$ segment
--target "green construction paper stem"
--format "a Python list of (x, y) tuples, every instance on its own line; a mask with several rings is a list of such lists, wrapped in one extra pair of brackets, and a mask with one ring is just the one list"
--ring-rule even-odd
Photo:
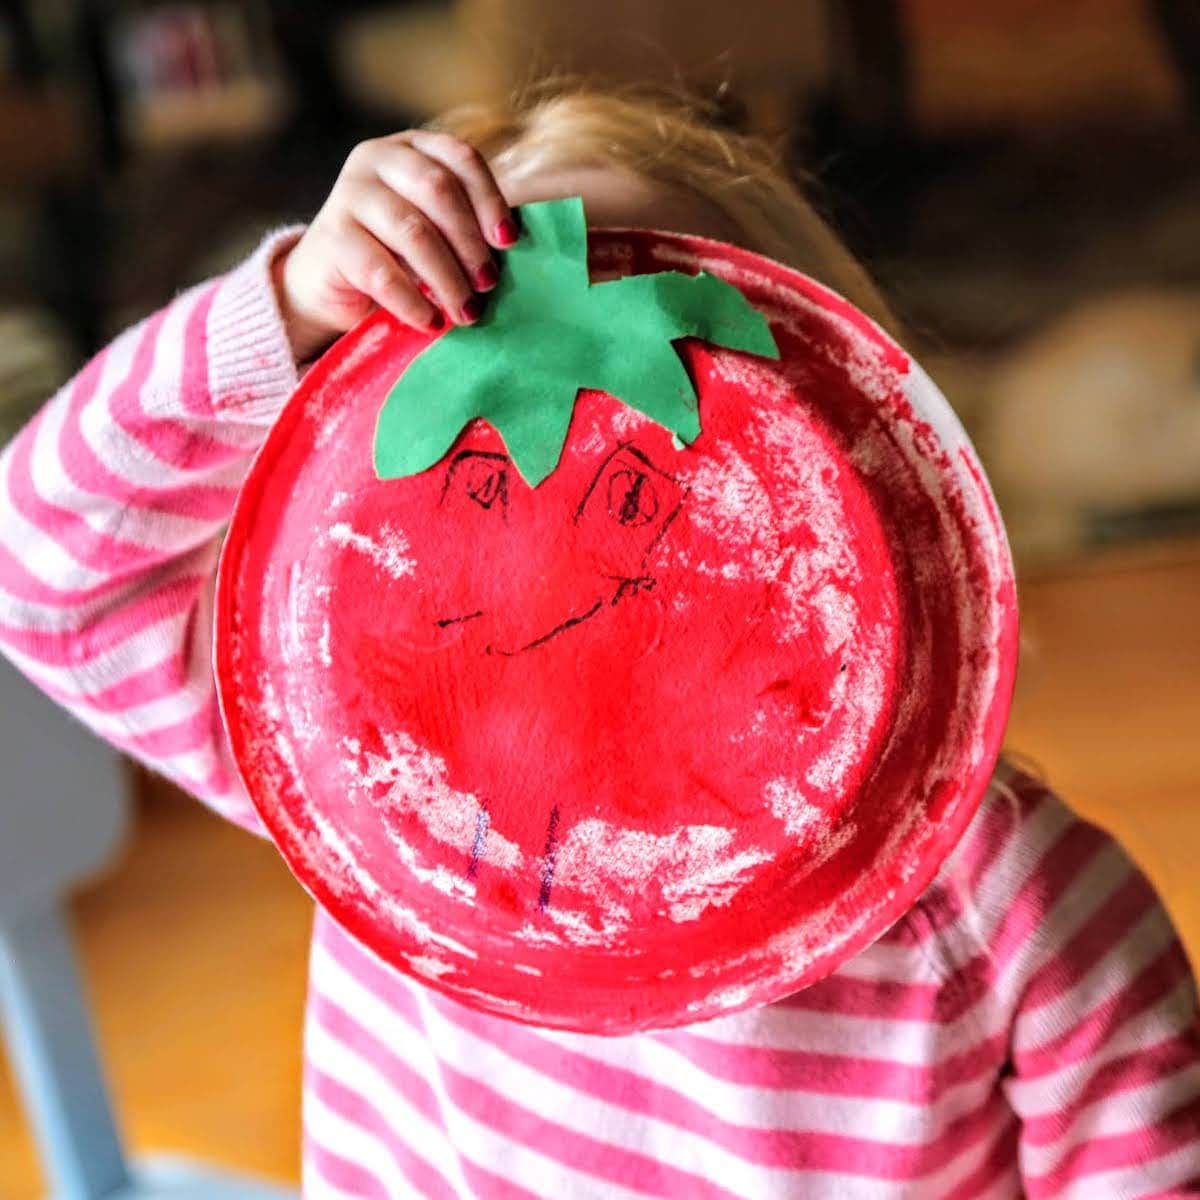
[(577, 197), (522, 206), (522, 238), (506, 253), (499, 281), (478, 324), (451, 328), (413, 360), (388, 393), (376, 425), (374, 467), (380, 479), (417, 475), (442, 459), (469, 421), (482, 417), (500, 433), (512, 461), (530, 486), (537, 486), (558, 464), (580, 388), (604, 390), (673, 432), (685, 444), (700, 433), (697, 396), (672, 342), (690, 336), (763, 357), (778, 358), (779, 352), (765, 319), (735, 287), (705, 272), (693, 277), (676, 271), (630, 276), (598, 284), (589, 283), (587, 264), (587, 230), (582, 200)]

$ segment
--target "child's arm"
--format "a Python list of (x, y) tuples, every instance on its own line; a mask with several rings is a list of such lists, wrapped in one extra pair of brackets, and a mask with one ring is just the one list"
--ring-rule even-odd
[(1200, 1197), (1200, 1028), (1195, 981), (1181, 942), (1152, 885), (1108, 834), (1073, 816), (1056, 830), (1017, 898), (1018, 920), (1036, 922), (1021, 960), (1013, 965), (1020, 992), (1012, 1032), (1012, 1072), (1003, 1085), (1021, 1124), (1019, 1151), (1022, 1178), (1029, 1197)]
[(429, 324), (436, 311), (420, 290), (423, 286), (459, 320), (476, 287), (487, 288), (488, 243), (510, 242), (511, 216), (486, 165), (453, 138), (416, 132), (356, 147), (322, 210), (300, 239), (291, 231), (269, 238), (250, 260), (218, 280), (197, 287), (120, 337), (87, 365), (0, 454), (0, 647), (26, 675), (102, 736), (243, 825), (259, 827), (230, 759), (216, 702), (211, 663), (213, 595), (220, 535), (255, 451), (296, 383), (297, 365), (379, 303), (408, 321)]
[(121, 335), (58, 393), (0, 455), (0, 646), (28, 677), (106, 739), (246, 826), (257, 824), (226, 752), (210, 665), (212, 597), (219, 536), (254, 451), (296, 382), (297, 372), (270, 282), (270, 264), (296, 237), (286, 233), (268, 239), (251, 259), (226, 277), (184, 293), (165, 309)]

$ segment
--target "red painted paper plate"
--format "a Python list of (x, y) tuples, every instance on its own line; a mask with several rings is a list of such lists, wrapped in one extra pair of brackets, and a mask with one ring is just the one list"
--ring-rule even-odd
[(699, 1021), (778, 999), (826, 975), (886, 930), (923, 891), (975, 812), (998, 754), (1014, 681), (1017, 623), (1010, 555), (990, 491), (961, 427), (924, 372), (867, 318), (813, 280), (749, 252), (702, 239), (641, 231), (592, 231), (589, 250), (592, 279), (699, 267), (734, 284), (768, 320), (782, 356), (778, 362), (689, 339), (676, 346), (697, 391), (702, 432), (691, 446), (607, 393), (580, 391), (560, 465), (534, 489), (514, 470), (497, 431), (475, 420), (430, 470), (381, 482), (373, 469), (372, 442), (382, 398), (431, 339), (378, 313), (341, 340), (310, 371), (271, 432), (244, 486), (223, 552), (217, 601), (216, 668), (221, 704), (238, 767), (256, 807), (297, 879), (340, 924), (385, 961), (474, 1008), (547, 1027), (612, 1034)]

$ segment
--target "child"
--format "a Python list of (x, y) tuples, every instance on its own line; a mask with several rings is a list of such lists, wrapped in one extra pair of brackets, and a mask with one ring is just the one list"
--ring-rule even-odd
[[(1181, 945), (1152, 888), (1108, 835), (1075, 817), (1039, 783), (1002, 763), (974, 821), (932, 884), (903, 918), (830, 977), (779, 1002), (694, 1026), (613, 1038), (545, 1031), (477, 1013), (383, 966), (318, 911), (311, 964), (304, 1100), (305, 1197), (924, 1197), (1131, 1197), (1200, 1195), (1200, 1043), (1195, 986)], [(415, 326), (474, 322), (498, 276), (492, 253), (520, 236), (509, 204), (582, 193), (592, 223), (669, 228), (741, 243), (813, 274), (886, 324), (887, 312), (865, 277), (756, 143), (706, 128), (684, 111), (662, 104), (582, 93), (545, 98), (522, 112), (456, 112), (440, 126), (365, 143), (354, 150), (309, 228), (276, 233), (231, 274), (192, 290), (115, 341), (54, 398), (0, 459), (0, 643), (31, 678), (101, 734), (242, 825), (262, 831), (236, 776), (215, 702), (211, 662), (214, 575), (221, 532), (251, 458), (308, 362), (377, 303)]]

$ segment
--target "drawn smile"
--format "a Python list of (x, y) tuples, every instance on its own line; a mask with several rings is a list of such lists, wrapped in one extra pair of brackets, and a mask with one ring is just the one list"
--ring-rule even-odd
[[(515, 650), (503, 649), (488, 643), (484, 648), (484, 654), (496, 654), (511, 657), (543, 646), (559, 635), (582, 624), (598, 614), (606, 607), (615, 607), (626, 598), (654, 590), (657, 582), (655, 577), (647, 575), (633, 576), (605, 576), (618, 584), (606, 601), (602, 596), (587, 610), (567, 618), (551, 629)], [(482, 610), (459, 616), (439, 619), (436, 624), (441, 628), (474, 620), (485, 615)]]

